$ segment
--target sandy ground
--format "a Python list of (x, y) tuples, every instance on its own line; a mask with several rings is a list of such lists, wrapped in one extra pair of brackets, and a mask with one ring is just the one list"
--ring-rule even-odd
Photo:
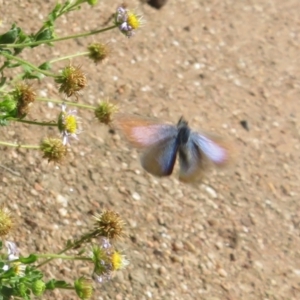
[[(106, 63), (97, 65), (85, 58), (72, 60), (74, 64), (81, 65), (88, 78), (88, 85), (79, 98), (79, 102), (96, 105), (99, 100), (108, 99), (119, 106), (121, 111), (156, 117), (175, 124), (183, 114), (188, 120), (192, 128), (214, 132), (231, 140), (239, 154), (234, 165), (227, 170), (209, 172), (202, 183), (193, 186), (180, 183), (174, 175), (165, 179), (158, 179), (144, 172), (139, 163), (137, 151), (129, 147), (118, 134), (110, 134), (107, 127), (97, 122), (90, 111), (78, 110), (83, 132), (71, 145), (73, 158), (67, 164), (57, 167), (43, 160), (39, 152), (1, 148), (0, 167), (0, 202), (10, 208), (16, 218), (17, 228), (9, 237), (17, 242), (22, 253), (59, 251), (70, 238), (78, 237), (92, 224), (91, 215), (106, 209), (116, 210), (125, 219), (130, 237), (119, 245), (131, 262), (128, 268), (106, 284), (98, 287), (93, 299), (202, 299), (217, 300), (300, 299), (300, 220), (299, 183), (300, 156), (299, 148), (300, 112), (299, 108), (300, 88), (300, 0), (247, 0), (241, 1), (171, 0), (159, 11), (137, 1), (127, 0), (128, 8), (135, 8), (144, 16), (145, 26), (129, 40), (116, 30), (97, 36), (58, 44), (53, 48), (44, 47), (24, 51), (21, 56), (37, 64), (51, 58), (83, 51), (91, 41), (109, 42), (114, 51)], [(27, 32), (35, 31), (55, 1), (5, 1), (0, 1), (1, 31), (7, 30), (14, 21)], [(81, 11), (72, 13), (61, 19), (56, 28), (56, 35), (62, 36), (102, 27), (120, 3), (116, 1), (101, 1), (93, 10), (85, 5)], [(0, 129), (1, 140), (31, 144), (37, 144), (42, 136), (57, 133), (52, 129), (12, 124)], [(85, 264), (66, 265), (56, 262), (45, 268), (47, 277), (57, 276), (69, 280), (90, 272)], [(27, 119), (55, 120), (60, 107), (36, 102)], [(35, 85), (39, 94), (57, 99), (61, 98), (53, 81), (47, 80)], [(45, 295), (43, 299), (77, 299), (73, 294), (58, 293)], [(250, 127), (248, 132), (239, 123), (245, 119)]]

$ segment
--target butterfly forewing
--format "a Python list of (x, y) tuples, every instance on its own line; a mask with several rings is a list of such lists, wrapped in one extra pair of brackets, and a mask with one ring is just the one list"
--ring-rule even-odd
[(230, 160), (230, 149), (229, 144), (219, 137), (207, 134), (202, 134), (195, 132), (194, 131), (191, 135), (191, 139), (193, 143), (197, 145), (203, 154), (213, 163), (218, 166), (221, 166), (227, 164)]
[(176, 127), (171, 125), (165, 124), (160, 124), (152, 120), (153, 119), (142, 118), (132, 115), (126, 115), (120, 114), (115, 117), (114, 121), (114, 125), (122, 132), (125, 137), (134, 147), (139, 148), (145, 148), (153, 145), (163, 140), (177, 135), (177, 131)]
[(141, 163), (144, 169), (150, 173), (157, 176), (166, 176), (172, 173), (176, 158), (177, 150), (177, 136), (178, 132), (176, 126), (165, 124), (161, 124), (153, 120), (132, 115), (126, 115), (120, 114), (115, 117), (114, 124), (123, 134), (130, 143), (137, 148), (145, 149), (145, 151), (141, 157)]

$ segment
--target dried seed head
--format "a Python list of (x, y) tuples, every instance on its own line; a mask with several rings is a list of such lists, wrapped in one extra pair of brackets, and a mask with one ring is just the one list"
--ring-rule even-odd
[(52, 138), (47, 138), (43, 139), (40, 145), (40, 149), (43, 153), (43, 158), (45, 158), (50, 162), (60, 163), (64, 160), (67, 154), (67, 148), (60, 139)]
[(10, 211), (6, 208), (0, 207), (0, 237), (7, 235), (13, 227), (14, 225), (13, 219), (12, 219)]
[(89, 52), (88, 57), (96, 63), (98, 63), (104, 61), (108, 56), (111, 52), (111, 51), (110, 47), (106, 44), (98, 43), (94, 43), (88, 46), (88, 50)]
[(98, 215), (94, 216), (95, 221), (94, 226), (96, 232), (96, 236), (100, 236), (105, 237), (112, 240), (117, 239), (125, 235), (124, 230), (124, 225), (125, 225), (124, 221), (120, 218), (118, 214), (112, 211), (107, 210), (102, 213)]
[(86, 78), (80, 67), (77, 67), (70, 65), (63, 69), (62, 74), (55, 79), (55, 82), (60, 83), (59, 92), (64, 93), (65, 93), (67, 97), (71, 97), (73, 94), (77, 99), (80, 90), (84, 89), (87, 83)]
[(14, 97), (17, 104), (17, 118), (21, 118), (25, 117), (28, 113), (31, 105), (35, 100), (36, 94), (32, 88), (33, 87), (24, 83), (20, 83), (12, 93)]
[(117, 106), (113, 104), (108, 101), (101, 101), (95, 111), (95, 115), (98, 120), (102, 123), (106, 124), (107, 125), (112, 122), (112, 114), (118, 111), (118, 110)]

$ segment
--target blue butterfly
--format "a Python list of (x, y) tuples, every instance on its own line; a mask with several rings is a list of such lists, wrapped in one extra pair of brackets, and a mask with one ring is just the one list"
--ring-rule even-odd
[(209, 165), (222, 166), (226, 165), (231, 159), (229, 144), (219, 137), (209, 134), (192, 131), (184, 118), (180, 118), (176, 126), (167, 124), (159, 123), (151, 119), (143, 118), (133, 115), (118, 114), (113, 121), (116, 126), (123, 134), (130, 144), (139, 149), (144, 150), (141, 157), (141, 166), (148, 172), (159, 177), (172, 175), (177, 155), (178, 153), (180, 169), (179, 179), (184, 182), (192, 182), (201, 178)]

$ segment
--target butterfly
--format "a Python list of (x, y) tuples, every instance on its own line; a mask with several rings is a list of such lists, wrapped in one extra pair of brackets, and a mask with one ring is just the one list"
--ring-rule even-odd
[(177, 156), (179, 156), (179, 164), (180, 168), (179, 175), (179, 180), (185, 182), (192, 182), (202, 178), (205, 172), (210, 165), (221, 167), (227, 164), (231, 159), (231, 146), (221, 138), (207, 133), (192, 131), (185, 119), (181, 117), (176, 125), (171, 125), (157, 122), (151, 119), (141, 117), (134, 115), (119, 114), (114, 118), (114, 123), (117, 130), (120, 130), (131, 145), (138, 149), (143, 150), (141, 157), (141, 165), (145, 170), (153, 175), (161, 177), (171, 175), (173, 171)]

